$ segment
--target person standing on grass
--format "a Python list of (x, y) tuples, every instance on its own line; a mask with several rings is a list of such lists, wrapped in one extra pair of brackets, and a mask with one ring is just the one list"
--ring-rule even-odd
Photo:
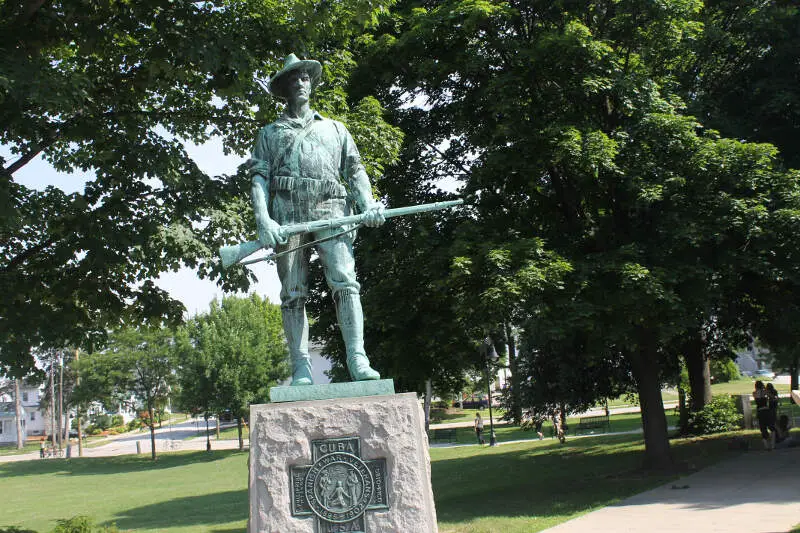
[(769, 394), (762, 381), (759, 380), (755, 382), (755, 388), (753, 394), (757, 410), (757, 417), (761, 434), (765, 449), (770, 450), (774, 448), (775, 437), (776, 431), (775, 422), (770, 409), (770, 403)]
[(562, 422), (561, 416), (561, 412), (557, 409), (553, 414), (552, 419), (554, 431), (560, 443), (564, 444), (566, 441), (565, 434)]
[(484, 424), (480, 414), (476, 412), (474, 423), (474, 427), (478, 443), (482, 445), (485, 444), (485, 440), (482, 435)]

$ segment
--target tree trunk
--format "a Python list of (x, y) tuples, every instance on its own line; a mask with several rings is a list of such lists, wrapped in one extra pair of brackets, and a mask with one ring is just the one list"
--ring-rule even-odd
[(702, 410), (711, 400), (710, 361), (705, 355), (704, 344), (698, 331), (684, 345), (684, 355), (686, 362), (690, 388), (690, 398), (689, 407), (692, 412), (697, 412)]
[(243, 437), (242, 418), (238, 416), (237, 421), (238, 438), (239, 444), (239, 450), (242, 451), (244, 446)]
[(638, 351), (629, 354), (633, 375), (636, 382), (640, 404), (645, 446), (645, 464), (646, 468), (663, 469), (668, 469), (673, 466), (667, 430), (667, 422), (662, 399), (657, 362), (657, 355), (647, 332), (645, 332), (645, 339), (640, 346)]
[(221, 415), (217, 414), (216, 419), (216, 440), (219, 440), (220, 438), (220, 416)]
[(155, 431), (154, 414), (154, 410), (152, 404), (148, 403), (149, 424), (151, 441), (151, 456), (152, 460), (156, 461), (156, 444)]
[(82, 424), (80, 413), (78, 410), (77, 422), (76, 423), (77, 428), (78, 450), (79, 457), (83, 457), (83, 439), (81, 423)]
[[(800, 361), (796, 356), (789, 368), (790, 374), (790, 390), (798, 390), (799, 387), (798, 382), (798, 369)], [(795, 403), (793, 398), (790, 394), (790, 399), (792, 403)]]
[(20, 383), (19, 379), (14, 379), (15, 395), (15, 409), (16, 431), (16, 449), (23, 449), (25, 440), (23, 434), (22, 421), (24, 420), (25, 414), (22, 404), (21, 396)]
[(508, 350), (508, 364), (511, 375), (510, 379), (512, 407), (511, 418), (513, 424), (520, 424), (522, 420), (522, 413), (520, 381), (518, 370), (517, 348), (511, 327), (506, 323), (504, 328)]
[(206, 435), (207, 439), (206, 448), (207, 451), (211, 451), (210, 431), (209, 426), (209, 415), (207, 412), (205, 415), (206, 431)]
[(63, 417), (60, 422), (61, 426), (60, 437), (64, 448), (68, 444), (69, 432), (69, 414), (66, 410), (62, 413)]
[(428, 431), (430, 424), (430, 414), (432, 395), (432, 383), (430, 379), (426, 379), (425, 383), (424, 404), (424, 422), (425, 430)]

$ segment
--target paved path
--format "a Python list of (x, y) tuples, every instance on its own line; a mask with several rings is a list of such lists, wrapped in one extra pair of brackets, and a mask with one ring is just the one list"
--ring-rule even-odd
[[(184, 422), (165, 426), (155, 431), (157, 453), (170, 451), (193, 450), (206, 450), (206, 441), (204, 437), (192, 438), (198, 431), (205, 432), (205, 421), (201, 419), (191, 419)], [(83, 448), (83, 457), (107, 457), (120, 455), (137, 454), (137, 441), (143, 454), (151, 454), (151, 443), (149, 431), (136, 431), (108, 437), (103, 444)], [(214, 427), (212, 426), (211, 446), (213, 450), (238, 448), (238, 439), (216, 440), (214, 436)], [(39, 459), (39, 451), (17, 455), (0, 456), (0, 462), (12, 462)], [(77, 444), (73, 444), (72, 451), (74, 457), (78, 457), (78, 449)], [(245, 438), (245, 447), (249, 447), (249, 440)], [(223, 424), (222, 429), (230, 425)]]
[(800, 522), (800, 448), (773, 451), (751, 451), (722, 462), (696, 473), (549, 529), (545, 533), (684, 533), (691, 532), (714, 533), (785, 533)]

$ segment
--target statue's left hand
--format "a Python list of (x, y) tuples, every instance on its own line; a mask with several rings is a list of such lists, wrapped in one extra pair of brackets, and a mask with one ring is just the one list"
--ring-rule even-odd
[(364, 211), (365, 217), (363, 221), (363, 224), (368, 227), (377, 227), (385, 223), (384, 210), (384, 206), (379, 203), (373, 203)]

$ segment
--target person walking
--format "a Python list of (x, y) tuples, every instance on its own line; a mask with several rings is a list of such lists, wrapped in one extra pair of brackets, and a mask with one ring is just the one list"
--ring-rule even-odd
[(755, 388), (753, 394), (754, 399), (756, 403), (757, 417), (761, 434), (765, 449), (772, 450), (774, 446), (776, 429), (774, 420), (770, 408), (770, 398), (767, 390), (762, 381), (758, 380), (755, 383)]
[(481, 445), (485, 444), (485, 440), (482, 435), (484, 426), (484, 423), (480, 413), (476, 413), (474, 421), (474, 427), (477, 439), (479, 444)]

